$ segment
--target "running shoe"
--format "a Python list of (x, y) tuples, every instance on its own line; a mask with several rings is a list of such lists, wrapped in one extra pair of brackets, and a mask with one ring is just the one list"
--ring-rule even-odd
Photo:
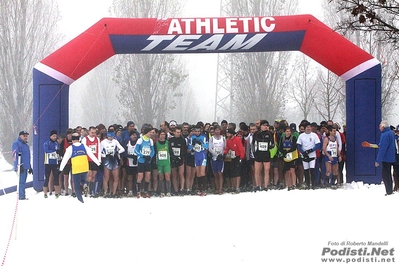
[(45, 193), (44, 198), (48, 198), (48, 195), (46, 194)]

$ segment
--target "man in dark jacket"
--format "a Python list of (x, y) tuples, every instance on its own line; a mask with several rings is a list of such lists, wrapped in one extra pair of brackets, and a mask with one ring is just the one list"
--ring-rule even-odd
[[(14, 171), (18, 172), (18, 166), (19, 168), (19, 179), (18, 194), (19, 200), (26, 200), (25, 189), (26, 185), (27, 173), (32, 174), (33, 172), (30, 163), (30, 149), (27, 141), (29, 133), (25, 131), (21, 131), (19, 134), (19, 138), (12, 144), (12, 151), (14, 163)], [(18, 161), (20, 157), (20, 162)]]
[(393, 131), (390, 128), (390, 126), (387, 121), (381, 121), (379, 128), (381, 132), (380, 142), (378, 146), (378, 152), (377, 157), (375, 163), (375, 167), (382, 165), (382, 179), (384, 183), (386, 191), (386, 195), (391, 195), (393, 192), (393, 185), (391, 169), (395, 161), (395, 155), (396, 151), (395, 146), (395, 139)]

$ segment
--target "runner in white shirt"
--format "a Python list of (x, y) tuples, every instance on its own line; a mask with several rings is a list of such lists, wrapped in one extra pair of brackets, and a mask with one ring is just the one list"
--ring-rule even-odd
[(303, 165), (304, 169), (305, 181), (307, 185), (307, 188), (310, 188), (310, 182), (312, 179), (312, 188), (315, 189), (318, 185), (316, 181), (315, 165), (316, 151), (321, 148), (320, 138), (314, 133), (312, 131), (311, 124), (308, 122), (304, 124), (305, 130), (304, 134), (300, 134), (297, 141), (298, 149), (301, 153), (303, 158)]

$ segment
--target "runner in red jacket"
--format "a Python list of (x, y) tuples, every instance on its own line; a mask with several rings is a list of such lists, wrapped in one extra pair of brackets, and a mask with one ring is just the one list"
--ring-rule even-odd
[(226, 147), (224, 151), (225, 158), (231, 159), (231, 161), (227, 160), (225, 162), (225, 167), (224, 172), (228, 178), (232, 178), (232, 184), (236, 189), (235, 193), (240, 193), (241, 165), (241, 160), (245, 158), (245, 153), (244, 148), (242, 142), (240, 138), (235, 136), (236, 132), (232, 129), (228, 129), (226, 133), (227, 138), (226, 141)]

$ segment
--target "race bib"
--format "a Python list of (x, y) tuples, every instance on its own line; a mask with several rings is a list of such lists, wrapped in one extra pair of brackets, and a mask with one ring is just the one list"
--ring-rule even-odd
[(114, 148), (107, 148), (106, 151), (107, 154), (114, 154)]
[(128, 155), (134, 155), (134, 150), (128, 150)]
[(89, 147), (93, 154), (96, 154), (97, 150), (97, 145), (90, 145)]
[(150, 156), (151, 152), (151, 148), (149, 147), (144, 147), (143, 146), (142, 151), (143, 156)]
[(237, 156), (235, 156), (235, 151), (231, 150), (229, 150), (226, 157), (229, 158), (233, 159)]
[(174, 156), (179, 157), (180, 155), (180, 148), (178, 148), (172, 147), (172, 149)]
[(58, 159), (58, 154), (55, 152), (51, 152), (53, 153), (48, 153), (48, 158), (51, 159)]
[(159, 151), (158, 154), (158, 159), (161, 160), (167, 160), (167, 151)]
[(258, 145), (258, 150), (261, 151), (268, 151), (268, 143), (266, 142), (259, 142)]
[(219, 155), (220, 153), (221, 155), (223, 151), (221, 147), (215, 147), (215, 153)]
[(293, 156), (291, 151), (290, 153), (287, 153), (285, 157), (287, 160), (292, 161), (293, 160)]
[(337, 157), (338, 154), (337, 149), (337, 145), (334, 141), (334, 143), (330, 143), (330, 148), (331, 156), (333, 157)]
[(202, 150), (202, 146), (199, 144), (195, 144), (194, 149), (195, 152), (200, 152)]

